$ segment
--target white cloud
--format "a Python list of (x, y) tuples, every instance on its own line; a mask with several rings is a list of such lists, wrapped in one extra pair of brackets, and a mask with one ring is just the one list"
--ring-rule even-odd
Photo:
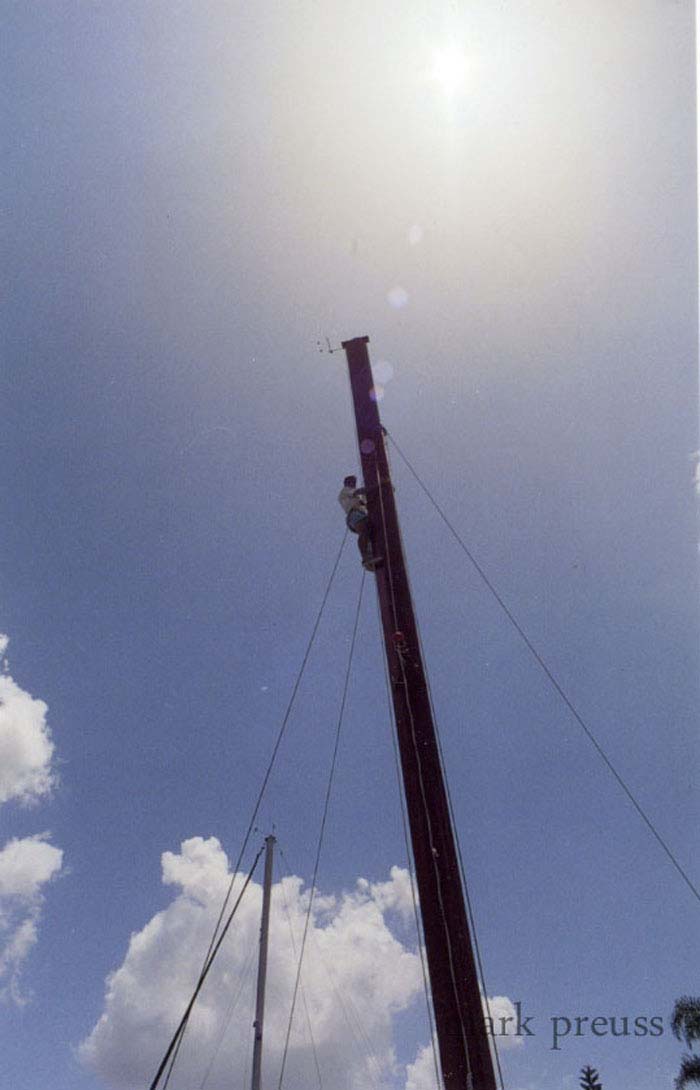
[[(320, 894), (315, 897), (284, 1083), (287, 1090), (306, 1090), (317, 1083), (309, 1023), (324, 1084), (339, 1090), (365, 1090), (405, 1084), (405, 1090), (436, 1090), (432, 1049), (424, 1047), (404, 1072), (396, 1062), (392, 1034), (394, 1016), (423, 995), (419, 954), (397, 939), (389, 924), (409, 933), (414, 912), (408, 872), (393, 866), (387, 882), (358, 881), (354, 889), (337, 896)], [(175, 887), (172, 902), (132, 936), (122, 965), (108, 976), (103, 1013), (79, 1049), (81, 1060), (109, 1085), (122, 1089), (150, 1083), (192, 992), (230, 878), (227, 858), (217, 839), (196, 837), (183, 842), (180, 853), (164, 852), (161, 863), (163, 884)], [(177, 1064), (177, 1086), (199, 1086), (211, 1063), (206, 1090), (229, 1090), (233, 1070), (242, 1077), (249, 1066), (262, 889), (252, 881), (196, 1006)], [(287, 877), (273, 884), (264, 1040), (263, 1083), (278, 1081), (297, 963), (290, 932), (299, 951), (309, 893), (299, 877)], [(492, 1015), (514, 1015), (514, 1007), (506, 997), (494, 997)], [(233, 895), (243, 884), (239, 875)]]
[(20, 977), (23, 963), (37, 940), (37, 926), (43, 902), (42, 888), (61, 870), (63, 852), (47, 842), (47, 833), (21, 839), (11, 839), (0, 852), (0, 998), (11, 997), (17, 1004), (26, 1001), (20, 989)]
[[(47, 833), (9, 840), (0, 851), (0, 999), (12, 998), (17, 1004), (27, 1001), (20, 988), (20, 975), (25, 960), (37, 940), (37, 927), (43, 903), (43, 888), (61, 869), (63, 852), (47, 842)], [(47, 705), (19, 687), (6, 671), (0, 678), (0, 804), (13, 800), (29, 804), (49, 794), (56, 781), (52, 766), (54, 747), (46, 721)], [(9, 644), (8, 636), (0, 633), (0, 655), (3, 671), (7, 670), (6, 652)]]
[[(54, 784), (55, 778), (51, 765), (54, 751), (54, 747), (46, 721), (47, 705), (19, 687), (9, 674), (0, 677), (0, 803), (15, 799), (21, 802), (30, 802), (48, 794)], [(3, 635), (0, 639), (0, 657), (6, 651), (8, 640)]]
[(414, 903), (411, 891), (411, 882), (408, 870), (393, 866), (390, 872), (390, 880), (386, 882), (370, 884), (364, 879), (359, 879), (357, 883), (358, 890), (369, 895), (376, 903), (382, 912), (397, 911), (405, 924), (410, 922), (415, 916)]
[(491, 1019), (492, 1035), (499, 1051), (516, 1048), (522, 1045), (526, 1035), (524, 1030), (517, 1036), (518, 1022), (517, 1011), (512, 1001), (506, 996), (491, 996), (488, 1001), (488, 1006), (482, 996), (482, 1004), (485, 1015)]
[(27, 903), (33, 901), (44, 884), (49, 881), (61, 864), (62, 852), (47, 842), (47, 834), (39, 834), (27, 838), (10, 840), (0, 852), (0, 904), (9, 899), (14, 899)]
[[(316, 1082), (306, 1014), (307, 1009), (323, 1081), (337, 1090), (359, 1090), (384, 1085), (396, 1068), (392, 1037), (392, 1018), (423, 992), (419, 956), (399, 942), (388, 927), (386, 916), (413, 914), (406, 872), (393, 867), (389, 881), (373, 884), (361, 880), (353, 891), (336, 897), (320, 896), (313, 909), (302, 977), (303, 996), (299, 996), (285, 1075), (287, 1090), (305, 1089)], [(104, 1012), (79, 1050), (85, 1063), (116, 1088), (149, 1083), (189, 998), (228, 882), (226, 857), (216, 838), (185, 840), (178, 855), (167, 851), (162, 858), (163, 882), (180, 888), (167, 908), (155, 915), (139, 933), (132, 935), (123, 964), (108, 977)], [(207, 1090), (229, 1088), (232, 1070), (243, 1072), (252, 1035), (254, 981), (262, 894), (260, 885), (254, 882), (249, 888), (196, 1007), (178, 1062), (178, 1085), (199, 1085), (221, 1036), (230, 1004), (242, 978), (246, 980), (207, 1083)], [(271, 1082), (278, 1078), (296, 969), (290, 926), (299, 949), (309, 895), (300, 878), (286, 877), (273, 886), (265, 1030), (264, 1080)]]
[[(488, 1004), (482, 995), (482, 1007), (486, 1018), (490, 1018), (493, 1032), (490, 1036), (492, 1056), (494, 1039), (499, 1052), (521, 1046), (523, 1042), (523, 1035), (516, 1037), (517, 1023), (517, 1011), (512, 1001), (507, 996), (497, 996), (489, 997)], [(442, 1090), (442, 1085), (436, 1078), (434, 1050), (430, 1044), (419, 1048), (414, 1063), (407, 1064), (405, 1090)]]
[(433, 1048), (430, 1044), (419, 1049), (415, 1062), (407, 1066), (405, 1090), (442, 1090), (436, 1079), (435, 1061)]

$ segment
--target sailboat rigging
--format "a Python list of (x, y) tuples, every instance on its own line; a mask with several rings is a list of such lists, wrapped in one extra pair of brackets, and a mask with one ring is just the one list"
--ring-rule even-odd
[[(423, 929), (444, 1090), (497, 1090), (493, 1061), (483, 1013), (477, 966), (464, 898), (457, 849), (404, 556), (385, 443), (374, 390), (366, 336), (343, 342), (348, 363), (364, 489), (375, 553), (383, 559), (375, 571), (381, 619)], [(272, 845), (274, 838), (268, 836), (255, 1022), (255, 1049), (252, 1090), (259, 1090)]]
[[(368, 336), (343, 342), (349, 371), (366, 505), (374, 554), (382, 562), (370, 568), (375, 576), (386, 661), (425, 948), (441, 1078), (445, 1090), (496, 1090), (494, 1063), (483, 1010), (477, 959), (466, 906), (458, 851), (404, 555), (382, 424), (379, 415), (368, 349)], [(274, 836), (265, 839), (265, 870), (254, 1027), (254, 1047), (251, 1090), (261, 1090), (263, 1031)], [(233, 879), (192, 998), (150, 1087), (156, 1089), (169, 1060), (168, 1081), (195, 1001), (262, 852), (261, 848), (222, 932), (217, 935), (233, 885)], [(243, 846), (244, 851), (287, 722), (290, 702)], [(355, 638), (361, 600), (360, 595), (352, 644)], [(309, 895), (313, 899), (316, 870)]]
[[(503, 1086), (497, 1051), (491, 1045), (482, 1003), (488, 1003), (466, 890), (437, 733), (408, 579), (386, 445), (388, 434), (381, 425), (366, 336), (343, 342), (348, 364), (371, 545), (374, 564), (364, 566), (375, 575), (380, 617), (405, 800), (425, 947), (439, 1061), (436, 1065), (437, 1082), (446, 1090), (496, 1090), (495, 1064)], [(345, 544), (343, 538), (294, 685), (195, 990), (149, 1089), (156, 1090), (169, 1062), (163, 1090), (167, 1088), (193, 1006), (262, 854), (266, 848), (266, 870), (255, 1026), (254, 1090), (261, 1090), (262, 1029), (273, 836), (266, 839), (225, 922), (226, 909), (270, 777)], [(394, 441), (395, 447), (544, 673), (620, 787), (695, 896), (700, 898), (697, 890), (500, 594)], [(337, 734), (307, 911), (306, 929), (312, 905), (338, 741)], [(338, 725), (340, 730), (363, 592), (359, 596)], [(303, 942), (295, 984), (295, 998), (299, 982), (303, 953)], [(293, 1002), (284, 1053), (285, 1059), (294, 1012)], [(278, 1086), (282, 1088), (284, 1059)]]

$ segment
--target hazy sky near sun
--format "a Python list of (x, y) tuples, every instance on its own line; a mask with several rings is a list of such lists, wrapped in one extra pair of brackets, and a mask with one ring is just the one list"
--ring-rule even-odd
[[(0, 991), (0, 1052), (14, 1090), (83, 1090), (149, 1084), (160, 1039), (185, 994), (196, 940), (237, 851), (344, 528), (336, 492), (357, 463), (344, 356), (317, 348), (366, 333), (383, 387), (382, 416), (691, 876), (697, 883), (698, 525), (693, 481), (698, 458), (695, 38), (693, 5), (685, 0), (530, 0), (458, 3), (125, 3), (6, 4), (3, 44), (4, 277), (2, 466), (5, 504), (0, 696)], [(570, 1090), (583, 1063), (596, 1065), (606, 1086), (671, 1087), (681, 1053), (666, 1024), (675, 997), (697, 991), (697, 905), (394, 453), (397, 499), (491, 995), (534, 1016), (537, 1036), (503, 1052), (507, 1090)], [(315, 999), (327, 1072), (400, 1090), (433, 1090), (414, 936), (404, 916), (405, 862), (372, 586), (368, 583), (321, 874), (317, 940), (333, 945), (341, 985), (376, 1028), (367, 1069), (319, 971)], [(294, 875), (308, 884), (361, 569), (349, 541), (258, 823), (263, 834), (274, 824)], [(663, 1016), (661, 1038), (572, 1038), (551, 1050), (551, 1016)], [(214, 984), (184, 1069), (201, 1080), (228, 1003), (224, 977)], [(243, 1085), (240, 1046), (230, 1046), (206, 1086)], [(451, 90), (434, 75), (447, 54), (465, 62)], [(301, 1038), (290, 1081), (314, 1078), (308, 1047)], [(348, 950), (357, 925), (367, 956), (354, 975)], [(306, 887), (286, 878), (291, 913), (302, 912)], [(254, 898), (240, 935), (255, 936)], [(145, 1007), (154, 1015), (132, 1048)], [(232, 945), (225, 972), (242, 969)]]

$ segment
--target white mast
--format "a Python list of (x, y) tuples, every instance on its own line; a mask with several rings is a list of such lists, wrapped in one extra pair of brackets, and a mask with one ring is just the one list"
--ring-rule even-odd
[(262, 914), (260, 934), (260, 945), (258, 967), (255, 1017), (254, 1026), (254, 1044), (252, 1074), (252, 1090), (260, 1090), (264, 1007), (269, 927), (270, 901), (272, 880), (274, 836), (270, 835), (265, 840), (266, 848)]

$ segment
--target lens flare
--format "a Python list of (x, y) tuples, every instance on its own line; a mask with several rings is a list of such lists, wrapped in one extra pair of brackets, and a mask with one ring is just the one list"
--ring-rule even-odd
[(406, 306), (409, 300), (408, 292), (401, 285), (395, 285), (387, 294), (387, 300), (394, 309), (400, 309)]
[(372, 368), (375, 379), (381, 386), (385, 386), (392, 378), (394, 373), (394, 369), (391, 363), (382, 359), (377, 362)]
[(434, 54), (433, 65), (429, 73), (430, 79), (437, 83), (448, 98), (452, 98), (465, 87), (467, 72), (467, 63), (463, 53), (457, 46), (451, 46), (438, 51)]

